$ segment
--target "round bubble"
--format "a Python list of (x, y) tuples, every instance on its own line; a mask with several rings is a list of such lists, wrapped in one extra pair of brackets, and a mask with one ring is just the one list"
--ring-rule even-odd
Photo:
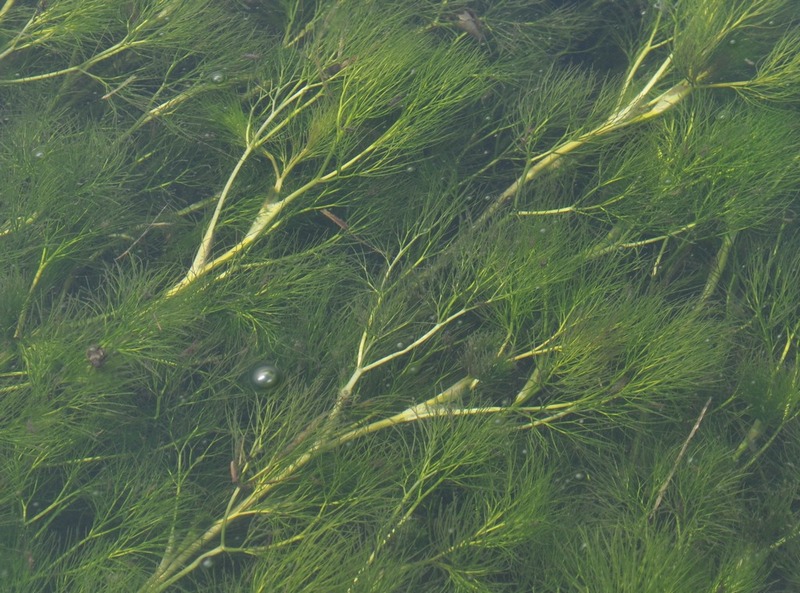
[(258, 363), (252, 370), (250, 376), (251, 383), (258, 389), (263, 390), (268, 390), (277, 386), (281, 380), (281, 373), (274, 363)]

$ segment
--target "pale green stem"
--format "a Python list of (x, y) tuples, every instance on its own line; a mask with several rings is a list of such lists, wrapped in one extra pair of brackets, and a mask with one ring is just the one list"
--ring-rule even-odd
[[(698, 225), (694, 222), (683, 226), (675, 230), (653, 238), (632, 242), (619, 242), (607, 241), (602, 244), (591, 248), (584, 254), (588, 258), (595, 258), (623, 249), (632, 249), (660, 242), (691, 230)], [(618, 232), (609, 233), (609, 238), (613, 239), (621, 233)]]
[(19, 314), (15, 331), (14, 336), (15, 339), (19, 339), (22, 335), (24, 325), (34, 292), (48, 264), (47, 247), (44, 247), (42, 251), (38, 268), (27, 294), (24, 302)]
[(198, 275), (204, 266), (211, 252), (215, 230), (224, 204), (241, 169), (252, 153), (252, 147), (248, 146), (239, 159), (231, 172), (218, 200), (213, 214), (193, 263), (187, 275), (192, 276)]
[(4, 18), (6, 14), (13, 6), (15, 2), (15, 0), (6, 0), (6, 1), (1, 9), (0, 7), (0, 21)]
[(692, 86), (685, 80), (675, 85), (658, 97), (648, 103), (645, 112), (637, 114), (638, 108), (646, 93), (649, 93), (669, 69), (672, 57), (668, 56), (654, 76), (647, 82), (643, 89), (628, 105), (609, 116), (603, 124), (573, 140), (568, 141), (531, 159), (525, 173), (500, 194), (481, 216), (478, 222), (483, 222), (492, 216), (525, 185), (534, 179), (545, 170), (554, 166), (564, 156), (605, 135), (623, 128), (658, 116), (678, 104), (690, 94)]
[[(0, 80), (0, 84), (14, 84), (31, 82), (45, 80), (61, 76), (85, 71), (98, 63), (110, 58), (124, 51), (137, 46), (146, 44), (147, 40), (135, 41), (126, 41), (127, 38), (122, 41), (92, 57), (81, 64), (76, 66), (71, 66), (63, 69), (42, 74), (13, 79)], [(6, 56), (0, 54), (0, 59)]]
[(633, 63), (629, 69), (619, 94), (619, 100), (616, 106), (617, 110), (621, 109), (624, 96), (632, 83), (636, 73), (650, 52), (651, 52), (669, 41), (664, 41), (654, 45), (653, 41), (657, 33), (661, 18), (660, 12), (658, 13), (646, 45), (641, 49)]
[[(0, 52), (0, 61), (17, 50), (17, 45), (29, 27), (33, 24), (37, 16), (35, 13), (17, 34), (7, 48), (2, 52)], [(14, 4), (14, 0), (10, 0), (3, 6), (3, 11), (7, 11)]]
[(733, 231), (724, 235), (721, 246), (717, 253), (704, 289), (696, 305), (697, 310), (703, 309), (716, 288), (726, 265), (729, 254), (734, 242), (737, 233)]
[(183, 279), (169, 290), (166, 294), (166, 299), (174, 296), (189, 286), (200, 277), (224, 264), (254, 243), (273, 222), (281, 211), (299, 197), (318, 185), (325, 183), (336, 178), (343, 172), (348, 170), (376, 150), (390, 135), (391, 129), (369, 146), (333, 171), (311, 180), (281, 200), (273, 202), (270, 196), (259, 211), (245, 236), (241, 241), (213, 260), (205, 262), (203, 266), (186, 274)]

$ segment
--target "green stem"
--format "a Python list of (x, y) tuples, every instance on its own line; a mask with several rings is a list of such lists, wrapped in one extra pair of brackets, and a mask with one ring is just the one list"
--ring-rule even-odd
[(644, 93), (649, 92), (662, 76), (666, 73), (671, 61), (671, 55), (664, 62), (659, 70), (644, 87), (643, 91), (627, 105), (610, 116), (603, 124), (573, 140), (567, 141), (531, 159), (528, 163), (529, 167), (525, 173), (500, 194), (481, 216), (478, 222), (485, 222), (500, 210), (508, 200), (515, 196), (520, 189), (546, 170), (556, 165), (562, 157), (608, 134), (661, 115), (685, 99), (692, 92), (692, 87), (688, 81), (684, 80), (676, 84), (646, 105), (646, 111), (639, 113), (638, 107), (644, 97)]
[(0, 21), (4, 18), (6, 14), (13, 6), (15, 2), (15, 0), (6, 0), (6, 1), (1, 9), (0, 7)]
[(706, 307), (707, 302), (715, 290), (718, 284), (725, 267), (737, 233), (733, 231), (724, 235), (719, 251), (716, 256), (703, 291), (696, 306), (697, 311)]
[(14, 335), (14, 339), (19, 339), (22, 335), (23, 330), (28, 311), (29, 311), (34, 291), (39, 283), (48, 264), (47, 246), (42, 251), (38, 268), (27, 294), (26, 298), (20, 310)]

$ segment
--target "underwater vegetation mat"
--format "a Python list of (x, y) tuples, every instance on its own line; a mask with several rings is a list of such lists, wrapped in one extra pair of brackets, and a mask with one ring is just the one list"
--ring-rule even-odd
[(499, 591), (732, 592), (793, 591), (800, 587), (800, 362), (800, 231), (797, 220), (800, 179), (800, 5), (790, 0), (554, 1), (300, 0), (4, 0), (0, 9), (0, 580), (11, 592), (222, 592)]

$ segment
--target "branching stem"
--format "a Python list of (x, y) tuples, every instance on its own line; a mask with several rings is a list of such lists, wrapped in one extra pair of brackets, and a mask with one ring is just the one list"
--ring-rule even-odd
[(603, 124), (592, 130), (581, 135), (576, 139), (567, 141), (529, 160), (526, 172), (498, 196), (480, 217), (479, 221), (484, 222), (492, 216), (525, 185), (530, 182), (544, 171), (555, 165), (564, 156), (610, 133), (620, 130), (625, 127), (657, 117), (681, 102), (691, 93), (692, 85), (686, 80), (679, 82), (646, 105), (644, 111), (640, 111), (640, 105), (644, 99), (669, 70), (672, 63), (672, 55), (666, 58), (657, 71), (645, 85), (640, 93), (624, 107), (611, 114)]

